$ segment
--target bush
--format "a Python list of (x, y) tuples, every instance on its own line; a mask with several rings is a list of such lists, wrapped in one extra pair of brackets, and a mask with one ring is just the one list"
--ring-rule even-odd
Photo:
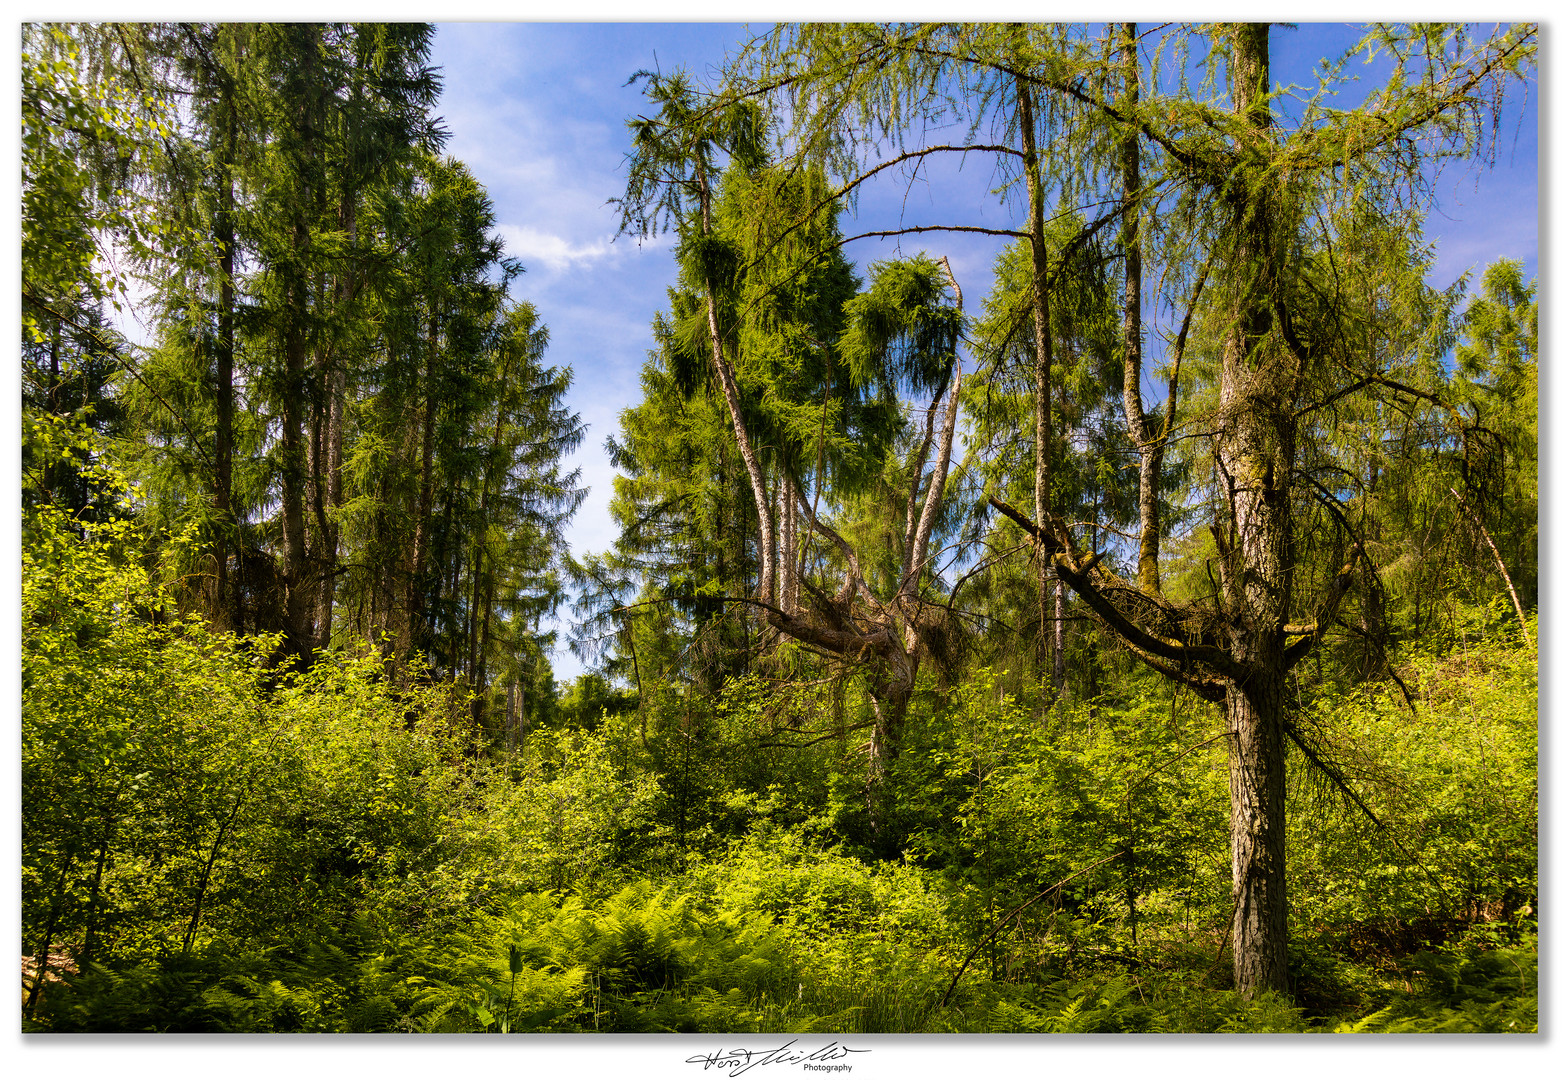
[(1325, 936), (1356, 952), (1413, 949), (1474, 922), (1512, 922), (1523, 910), (1535, 910), (1537, 887), (1537, 685), (1535, 653), (1500, 639), (1474, 642), (1452, 657), (1415, 656), (1411, 666), (1419, 692), (1415, 713), (1394, 693), (1358, 691), (1320, 696), (1305, 719), (1345, 765), (1350, 784), (1386, 826), (1382, 831), (1319, 777), (1295, 802), (1289, 821), (1289, 887), (1296, 932)]

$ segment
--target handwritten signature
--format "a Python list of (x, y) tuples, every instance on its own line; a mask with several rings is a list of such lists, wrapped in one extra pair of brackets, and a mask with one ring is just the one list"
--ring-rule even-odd
[(686, 1063), (703, 1065), (703, 1070), (713, 1068), (729, 1070), (729, 1076), (738, 1076), (756, 1066), (778, 1064), (804, 1065), (806, 1070), (825, 1072), (851, 1071), (851, 1065), (827, 1065), (823, 1063), (840, 1061), (850, 1055), (871, 1052), (863, 1049), (851, 1049), (833, 1042), (822, 1048), (809, 1052), (795, 1049), (795, 1039), (777, 1049), (767, 1050), (731, 1049), (687, 1058)]

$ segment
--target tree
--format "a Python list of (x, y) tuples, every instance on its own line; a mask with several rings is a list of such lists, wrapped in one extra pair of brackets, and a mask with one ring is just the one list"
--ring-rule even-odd
[[(502, 255), (487, 194), (464, 167), (435, 155), (444, 135), (430, 111), (439, 82), (427, 62), (432, 28), (414, 24), (110, 24), (28, 30), (25, 198), (28, 414), (53, 413), (116, 436), (116, 457), (143, 487), (137, 515), (179, 603), (236, 632), (285, 631), (281, 659), (306, 667), (317, 650), (350, 643), (346, 627), (387, 646), (393, 668), (421, 650), (438, 671), (466, 678), (485, 695), (490, 663), (536, 632), (537, 616), (559, 601), (560, 529), (581, 498), (576, 477), (560, 463), (580, 438), (580, 420), (561, 406), (571, 375), (542, 364), (547, 335), (535, 310), (509, 298), (520, 265)], [(123, 341), (104, 316), (138, 277), (150, 285), (156, 345), (145, 349)], [(83, 499), (92, 493), (68, 458), (39, 445), (38, 498)], [(194, 526), (202, 544), (166, 543)]]
[[(1452, 398), (1470, 414), (1469, 431), (1483, 431), (1490, 437), (1464, 472), (1465, 497), (1456, 496), (1486, 543), (1504, 580), (1525, 635), (1526, 609), (1535, 605), (1537, 585), (1537, 526), (1538, 310), (1535, 280), (1525, 283), (1519, 262), (1503, 259), (1486, 268), (1481, 283), (1482, 294), (1468, 305), (1464, 315), (1467, 343), (1456, 346)], [(1482, 523), (1484, 519), (1496, 522), (1502, 543), (1496, 543)], [(1507, 561), (1500, 549), (1510, 552)]]
[[(23, 330), (34, 342), (49, 341), (51, 324), (79, 325), (78, 312), (107, 304), (119, 311), (132, 284), (127, 269), (154, 254), (161, 244), (185, 238), (176, 224), (158, 216), (152, 199), (130, 179), (152, 153), (157, 139), (168, 131), (172, 112), (165, 99), (151, 92), (139, 93), (112, 63), (91, 63), (97, 44), (92, 34), (72, 35), (77, 28), (29, 24), (24, 33), (22, 112), (22, 178)], [(114, 258), (116, 248), (130, 258)]]
[[(1068, 254), (1051, 275), (1051, 344), (1056, 359), (1050, 389), (1054, 450), (1050, 467), (1051, 499), (1061, 516), (1105, 529), (1132, 529), (1137, 507), (1122, 478), (1126, 441), (1118, 379), (1118, 329), (1108, 277), (1110, 257), (1100, 241), (1073, 242), (1085, 225), (1081, 220), (1060, 215), (1046, 225), (1048, 249)], [(978, 461), (983, 488), (1011, 502), (1036, 493), (1036, 427), (1019, 419), (1034, 416), (1036, 337), (1034, 274), (1029, 243), (1023, 240), (1008, 245), (995, 260), (995, 280), (973, 334), (980, 365), (973, 379), (971, 433), (977, 444), (990, 449)], [(1036, 575), (1029, 584), (1003, 559), (990, 554), (970, 578), (973, 598), (982, 597), (986, 615), (1020, 632), (1002, 639), (1010, 644), (1032, 641), (1036, 669), (1056, 694), (1068, 692), (1065, 584), (1050, 574)], [(1015, 537), (1003, 517), (985, 534), (983, 544), (998, 555)], [(968, 530), (988, 524), (975, 518)]]
[[(298, 663), (307, 666), (318, 628), (330, 631), (329, 583), (335, 576), (337, 531), (333, 516), (340, 500), (342, 380), (340, 368), (354, 325), (343, 308), (356, 300), (361, 277), (355, 274), (354, 257), (360, 255), (356, 203), (366, 186), (395, 166), (436, 148), (442, 135), (427, 114), (439, 85), (427, 62), (431, 28), (411, 24), (403, 28), (303, 25), (275, 26), (256, 49), (256, 60), (269, 81), (264, 98), (265, 186), (253, 219), (263, 273), (261, 310), (282, 362), (264, 375), (278, 417), (276, 468), (280, 485), (279, 525), (288, 648)], [(327, 275), (324, 256), (335, 247), (347, 254), (335, 275)]]
[[(755, 269), (763, 260), (739, 264), (731, 243), (718, 233), (712, 217), (723, 153), (729, 157), (728, 172), (755, 172), (763, 164), (758, 141), (763, 129), (752, 107), (742, 100), (716, 104), (699, 99), (681, 74), (665, 78), (643, 73), (659, 115), (631, 122), (636, 145), (622, 207), (622, 230), (649, 236), (672, 222), (678, 227), (686, 282), (700, 293), (707, 347), (749, 481), (759, 526), (757, 595), (747, 600), (763, 610), (769, 627), (838, 658), (871, 657), (870, 690), (877, 711), (870, 746), (870, 787), (877, 790), (886, 764), (896, 756), (901, 728), (916, 681), (931, 613), (919, 594), (931, 575), (929, 544), (944, 497), (954, 443), (961, 379), (956, 347), (962, 323), (960, 291), (948, 269), (926, 257), (877, 265), (869, 290), (847, 302), (839, 352), (852, 384), (931, 395), (922, 440), (915, 440), (907, 466), (906, 521), (900, 565), (884, 596), (874, 595), (858, 552), (818, 514), (818, 499), (808, 500), (787, 466), (797, 467), (809, 421), (793, 425), (793, 462), (784, 448), (779, 479), (785, 520), (799, 516), (839, 560), (844, 580), (834, 595), (806, 584), (813, 600), (807, 613), (776, 593), (776, 555), (770, 498), (752, 433), (757, 411), (745, 409), (722, 308), (735, 289), (737, 271)], [(755, 380), (771, 399), (793, 405), (800, 387), (779, 386), (774, 365), (769, 382), (759, 371)], [(786, 232), (794, 231), (831, 203), (817, 198)], [(760, 295), (751, 295), (748, 307), (780, 294), (760, 276)], [(738, 339), (758, 353), (755, 330)], [(818, 422), (824, 424), (828, 402), (821, 401)], [(824, 474), (815, 476), (816, 494), (824, 484)], [(956, 299), (947, 303), (947, 285)]]
[[(457, 556), (467, 582), (456, 581), (450, 592), (466, 594), (465, 621), (457, 627), (466, 643), (465, 675), (482, 702), (497, 668), (498, 682), (518, 692), (532, 682), (552, 690), (552, 676), (544, 650), (553, 637), (537, 631), (541, 616), (554, 610), (563, 598), (565, 526), (587, 494), (579, 485), (580, 470), (564, 470), (562, 460), (579, 445), (585, 431), (579, 416), (563, 405), (572, 382), (572, 371), (543, 365), (548, 334), (530, 302), (510, 305), (500, 315), (480, 394), (484, 406), (472, 428), (487, 438), (476, 447), (477, 467), (453, 472), (469, 478), (460, 534), (467, 548)], [(533, 693), (534, 712), (546, 705), (546, 698)]]
[[(1361, 549), (1355, 544), (1343, 568), (1311, 604), (1296, 595), (1297, 543), (1293, 507), (1311, 494), (1295, 490), (1301, 413), (1316, 396), (1335, 393), (1357, 359), (1333, 349), (1329, 323), (1348, 299), (1311, 274), (1311, 258), (1298, 254), (1310, 183), (1338, 182), (1347, 167), (1396, 169), (1386, 158), (1403, 135), (1471, 111), (1473, 93), (1493, 90), (1528, 52), (1531, 32), (1524, 29), (1469, 49), (1456, 33), (1422, 56), (1430, 79), (1402, 99), (1388, 94), (1365, 109), (1354, 124), (1311, 116), (1290, 138), (1276, 131), (1271, 111), (1268, 27), (1244, 25), (1222, 31), (1234, 104), (1221, 147), (1191, 145), (1196, 139), (1156, 130), (1137, 109), (1136, 126), (1153, 132), (1189, 182), (1207, 191), (1219, 219), (1221, 358), (1213, 460), (1225, 507), (1212, 528), (1218, 551), (1221, 590), (1206, 611), (1179, 610), (1144, 585), (1130, 589), (1099, 569), (1100, 557), (1080, 552), (1061, 522), (1027, 523), (1065, 579), (1146, 663), (1223, 706), (1228, 728), (1234, 899), (1234, 980), (1245, 993), (1286, 987), (1285, 746), (1289, 734), (1285, 674), (1321, 641), (1353, 579)], [(1305, 240), (1304, 252), (1327, 252), (1327, 232)], [(1444, 133), (1469, 145), (1476, 133), (1469, 125)], [(1290, 621), (1296, 610), (1312, 612), (1309, 622)], [(1443, 50), (1460, 50), (1454, 64)]]
[[(990, 503), (1031, 535), (1051, 568), (1144, 663), (1223, 707), (1229, 734), (1235, 982), (1246, 993), (1286, 986), (1285, 760), (1288, 671), (1320, 643), (1357, 571), (1357, 545), (1311, 599), (1298, 590), (1295, 504), (1331, 498), (1298, 485), (1299, 428), (1314, 402), (1386, 385), (1345, 351), (1334, 329), (1354, 318), (1349, 297), (1329, 272), (1333, 221), (1317, 212), (1327, 191), (1359, 203), (1385, 205), (1422, 184), (1424, 160), (1478, 151), (1511, 81), (1531, 62), (1536, 28), (1516, 26), (1479, 41), (1461, 27), (1376, 28), (1350, 56), (1383, 50), (1392, 68), (1383, 87), (1356, 111), (1329, 109), (1327, 94), (1346, 63), (1325, 68), (1326, 81), (1289, 129), (1274, 117), (1268, 26), (1242, 25), (1173, 33), (1179, 45), (1202, 48), (1227, 76), (1230, 107), (1176, 93), (1146, 93), (1123, 74), (1116, 94), (1104, 59), (1126, 48), (1116, 29), (1104, 47), (1061, 31), (1003, 27), (785, 27), (747, 52), (747, 71), (729, 78), (729, 95), (747, 101), (786, 92), (793, 113), (795, 157), (833, 163), (841, 197), (891, 165), (946, 153), (986, 152), (1017, 165), (1027, 193), (1028, 229), (1007, 231), (1029, 241), (1034, 264), (1036, 487), (1030, 516), (995, 498)], [(1107, 550), (1083, 550), (1054, 507), (1051, 488), (1053, 328), (1050, 279), (1056, 265), (1046, 243), (1042, 144), (1068, 149), (1050, 162), (1062, 205), (1107, 197), (1110, 208), (1082, 232), (1086, 238), (1126, 214), (1122, 237), (1133, 265), (1138, 255), (1136, 214), (1156, 196), (1176, 201), (1180, 230), (1209, 252), (1211, 283), (1198, 293), (1217, 354), (1207, 444), (1217, 484), (1210, 519), (1220, 586), (1202, 603), (1174, 603), (1162, 595), (1149, 565), (1159, 532), (1155, 499), (1142, 499), (1141, 539), (1148, 559), (1133, 584), (1110, 573)], [(1127, 420), (1152, 484), (1160, 441), (1136, 409), (1138, 305), (1130, 299), (1124, 346)], [(962, 144), (906, 144), (953, 110), (969, 122), (975, 137)], [(1117, 161), (1117, 199), (1093, 179), (1097, 161)], [(1141, 176), (1132, 142), (1156, 148), (1158, 173)], [(870, 165), (881, 138), (896, 140), (896, 152)], [(1004, 232), (950, 222), (930, 228)]]
[(732, 600), (747, 595), (758, 566), (746, 540), (756, 533), (754, 505), (721, 398), (707, 380), (682, 387), (672, 326), (662, 318), (655, 327), (659, 346), (648, 358), (641, 375), (642, 402), (620, 414), (620, 431), (605, 442), (617, 472), (610, 510), (620, 531), (612, 552), (577, 567), (577, 578), (604, 585), (610, 573), (628, 576), (615, 596), (585, 594), (577, 651), (593, 655), (592, 640), (617, 631), (621, 640), (617, 650), (638, 690), (653, 678), (685, 675), (712, 695), (718, 692), (727, 677), (742, 673), (748, 666), (754, 621)]
[(465, 678), (480, 697), (474, 708), (481, 720), (495, 667), (506, 681), (519, 676), (508, 659), (536, 630), (537, 618), (560, 601), (562, 529), (582, 499), (578, 473), (561, 467), (582, 436), (580, 418), (562, 406), (572, 375), (543, 363), (549, 337), (534, 306), (510, 298), (510, 284), (522, 270), (493, 237), (493, 208), (485, 192), (462, 164), (428, 156), (390, 188), (358, 220), (364, 233), (375, 236), (390, 270), (367, 283), (365, 305), (378, 316), (344, 416), (342, 540), (347, 558), (338, 592), (347, 625), (362, 637), (379, 642), (394, 669), (421, 652), (433, 673)]
[[(23, 36), (21, 121), (22, 309), (23, 401), (27, 415), (65, 416), (101, 434), (119, 433), (125, 425), (124, 409), (114, 390), (121, 377), (141, 378), (127, 344), (111, 324), (111, 312), (124, 311), (133, 282), (131, 267), (192, 239), (182, 224), (163, 215), (140, 178), (169, 130), (173, 113), (166, 96), (138, 86), (122, 66), (104, 59), (106, 30), (90, 28), (27, 24)], [(85, 509), (95, 488), (83, 478), (95, 462), (30, 446), (28, 435), (45, 428), (24, 427), (24, 462), (38, 458), (42, 466), (24, 484), (24, 501), (55, 501), (76, 510)], [(77, 448), (96, 455), (101, 443), (88, 439)]]

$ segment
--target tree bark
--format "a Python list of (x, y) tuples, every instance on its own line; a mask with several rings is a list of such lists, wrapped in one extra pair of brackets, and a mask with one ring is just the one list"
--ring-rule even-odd
[(419, 485), (414, 530), (411, 569), (406, 592), (407, 640), (403, 653), (410, 653), (418, 648), (422, 638), (422, 617), (433, 499), (434, 426), (436, 407), (433, 390), (433, 380), (438, 344), (438, 323), (436, 315), (431, 311), (429, 320), (420, 433)]
[[(1229, 737), (1235, 986), (1247, 997), (1264, 990), (1287, 989), (1287, 907), (1285, 881), (1285, 774), (1283, 736), (1286, 626), (1291, 605), (1294, 567), (1290, 488), (1295, 454), (1294, 392), (1299, 361), (1278, 348), (1268, 330), (1278, 273), (1270, 198), (1260, 177), (1235, 177), (1231, 189), (1241, 215), (1229, 268), (1234, 293), (1232, 319), (1222, 353), (1221, 418), (1215, 445), (1217, 467), (1226, 487), (1231, 526), (1222, 578), (1230, 652), (1245, 674), (1229, 682), (1224, 700)], [(1235, 112), (1247, 118), (1256, 143), (1264, 143), (1271, 119), (1263, 97), (1269, 89), (1268, 28), (1260, 23), (1232, 27), (1231, 77)]]
[(893, 857), (902, 844), (892, 824), (895, 808), (895, 790), (886, 782), (889, 769), (899, 755), (901, 739), (919, 667), (917, 653), (894, 648), (883, 653), (885, 662), (871, 682), (871, 702), (875, 717), (869, 743), (869, 767), (865, 785), (865, 803), (873, 845), (880, 857)]
[[(324, 410), (325, 429), (321, 439), (322, 475), (317, 477), (323, 499), (320, 515), (322, 573), (316, 615), (316, 634), (320, 647), (329, 646), (333, 628), (340, 532), (337, 514), (343, 503), (344, 414), (347, 390), (347, 376), (344, 358), (333, 355), (324, 366), (322, 384), (326, 399)], [(350, 249), (356, 242), (356, 193), (347, 190), (343, 195), (339, 208), (339, 224), (347, 236)], [(351, 268), (338, 273), (333, 290), (337, 304), (344, 305), (355, 292)]]
[(468, 671), (480, 700), (486, 692), (486, 664), (488, 652), (490, 616), (493, 606), (492, 567), (488, 572), (491, 578), (485, 579), (484, 555), (487, 549), (487, 532), (490, 520), (490, 509), (498, 472), (502, 483), (501, 449), (509, 418), (506, 398), (509, 390), (511, 350), (507, 348), (502, 351), (502, 365), (499, 373), (495, 420), (490, 442), (488, 460), (482, 472), (478, 531), (473, 555), (472, 578), (472, 602), (469, 609), (474, 614), (469, 644)]
[(797, 545), (796, 534), (797, 525), (796, 490), (790, 478), (779, 468), (778, 485), (778, 532), (777, 573), (778, 583), (777, 594), (778, 606), (789, 614), (796, 614), (799, 607), (796, 554)]
[[(1164, 443), (1145, 413), (1141, 390), (1141, 375), (1143, 363), (1142, 296), (1142, 244), (1140, 234), (1140, 172), (1139, 133), (1131, 127), (1121, 142), (1120, 179), (1126, 205), (1123, 228), (1125, 264), (1122, 306), (1123, 362), (1123, 409), (1128, 429), (1140, 453), (1138, 500), (1140, 534), (1137, 565), (1137, 582), (1142, 588), (1160, 593), (1159, 556), (1161, 530), (1159, 496)], [(1123, 109), (1132, 113), (1140, 99), (1139, 60), (1136, 23), (1125, 23)]]
[(1052, 608), (1051, 681), (1055, 695), (1063, 695), (1067, 692), (1066, 673), (1066, 645), (1065, 612), (1066, 587), (1063, 581), (1055, 577), (1052, 589)]
[[(302, 669), (309, 666), (311, 647), (310, 613), (312, 609), (304, 508), (305, 504), (306, 470), (303, 423), (305, 388), (306, 336), (301, 322), (308, 299), (301, 275), (294, 274), (285, 344), (286, 379), (283, 389), (281, 474), (285, 568), (287, 648)], [(295, 226), (294, 242), (301, 255), (308, 242), (308, 229), (301, 219)]]
[[(723, 349), (716, 306), (715, 283), (708, 275), (704, 283), (706, 287), (706, 311), (712, 360), (734, 429), (736, 441), (750, 481), (759, 526), (758, 549), (760, 565), (757, 590), (761, 601), (769, 603), (774, 595), (773, 555), (775, 544), (764, 480), (742, 414), (736, 378)], [(711, 179), (704, 170), (697, 168), (697, 174), (703, 235), (711, 235)]]
[[(50, 372), (48, 396), (49, 412), (54, 415), (60, 415), (58, 399), (61, 384), (60, 375), (60, 349), (62, 330), (61, 320), (57, 318), (52, 320), (50, 340)], [(56, 493), (56, 486), (60, 477), (60, 471), (54, 462), (49, 462), (44, 465), (44, 487), (53, 497)]]
[(216, 566), (214, 609), (218, 629), (237, 630), (237, 619), (231, 615), (228, 576), (229, 541), (234, 525), (232, 502), (233, 407), (234, 397), (235, 293), (233, 281), (235, 236), (233, 159), (235, 154), (236, 120), (231, 79), (221, 72), (223, 133), (219, 146), (217, 183), (219, 202), (213, 225), (219, 251), (219, 284), (216, 359), (215, 505), (217, 522), (214, 550)]
[(285, 378), (282, 390), (281, 477), (285, 564), (284, 568), (286, 648), (301, 669), (308, 669), (312, 656), (312, 619), (314, 594), (305, 523), (307, 471), (304, 419), (307, 406), (308, 314), (310, 310), (309, 286), (305, 268), (313, 263), (311, 219), (317, 196), (315, 170), (320, 123), (315, 100), (320, 76), (316, 65), (321, 30), (319, 26), (301, 28), (301, 84), (296, 123), (300, 146), (294, 163), (299, 189), (293, 196), (291, 249), (286, 270), (284, 351)]
[(1283, 714), (1284, 677), (1256, 676), (1247, 685), (1230, 687), (1226, 699), (1229, 747), (1230, 826), (1234, 908), (1232, 929), (1234, 977), (1236, 987), (1248, 997), (1259, 991), (1287, 989), (1287, 907), (1285, 861), (1285, 783)]
[[(1016, 82), (1018, 118), (1023, 150), (1023, 163), (1029, 203), (1029, 224), (1032, 271), (1032, 307), (1034, 327), (1034, 512), (1037, 522), (1046, 523), (1051, 517), (1052, 345), (1043, 195), (1040, 162), (1036, 142), (1033, 94), (1026, 80), (1018, 78)], [(1046, 658), (1052, 651), (1052, 623), (1048, 568), (1045, 561), (1038, 562), (1039, 635), (1042, 655)]]

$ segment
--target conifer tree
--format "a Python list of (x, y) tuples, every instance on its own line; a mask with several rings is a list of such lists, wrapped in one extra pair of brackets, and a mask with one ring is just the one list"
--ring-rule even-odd
[[(991, 153), (1026, 190), (1027, 228), (1007, 231), (954, 222), (916, 228), (1000, 232), (1026, 239), (1034, 261), (1036, 481), (1030, 515), (995, 497), (989, 501), (1033, 538), (1046, 564), (1144, 664), (1224, 707), (1229, 729), (1235, 983), (1247, 994), (1286, 986), (1285, 742), (1299, 737), (1287, 727), (1286, 675), (1332, 625), (1359, 566), (1356, 544), (1310, 598), (1298, 591), (1295, 503), (1315, 497), (1297, 485), (1300, 409), (1349, 385), (1383, 387), (1332, 336), (1349, 302), (1338, 282), (1310, 273), (1328, 257), (1328, 232), (1310, 232), (1319, 191), (1336, 184), (1353, 200), (1378, 205), (1421, 183), (1423, 154), (1465, 154), (1480, 151), (1508, 84), (1531, 62), (1536, 28), (1512, 27), (1482, 41), (1461, 27), (1375, 29), (1357, 51), (1383, 48), (1396, 59), (1386, 86), (1355, 111), (1327, 108), (1334, 65), (1296, 123), (1280, 124), (1274, 114), (1268, 26), (1243, 24), (1172, 34), (1207, 48), (1225, 75), (1226, 100), (1139, 91), (1121, 74), (1118, 93), (1106, 57), (1124, 54), (1123, 38), (1100, 45), (1065, 28), (906, 26), (784, 27), (753, 46), (729, 74), (729, 93), (747, 102), (785, 93), (794, 119), (790, 140), (797, 158), (830, 162), (844, 196), (890, 166), (943, 154)], [(1214, 280), (1202, 295), (1216, 352), (1209, 450), (1216, 481), (1211, 522), (1220, 585), (1203, 605), (1175, 605), (1157, 590), (1148, 565), (1134, 584), (1110, 573), (1104, 549), (1085, 551), (1053, 503), (1052, 480), (1054, 342), (1050, 281), (1056, 262), (1045, 243), (1045, 188), (1050, 180), (1063, 209), (1076, 200), (1103, 203), (1097, 163), (1116, 163), (1118, 198), (1081, 233), (1086, 239), (1157, 194), (1177, 202), (1181, 233), (1206, 246)], [(948, 124), (954, 110), (974, 137), (950, 145), (925, 138), (937, 119)], [(1156, 181), (1137, 173), (1127, 142), (1133, 138), (1156, 148)], [(1143, 500), (1142, 537), (1156, 536), (1155, 500)], [(1132, 434), (1145, 457), (1154, 452), (1144, 421)], [(1133, 392), (1135, 347), (1126, 348), (1126, 379)], [(1045, 177), (1039, 146), (1058, 150)], [(895, 141), (895, 152), (874, 160), (885, 137)]]

